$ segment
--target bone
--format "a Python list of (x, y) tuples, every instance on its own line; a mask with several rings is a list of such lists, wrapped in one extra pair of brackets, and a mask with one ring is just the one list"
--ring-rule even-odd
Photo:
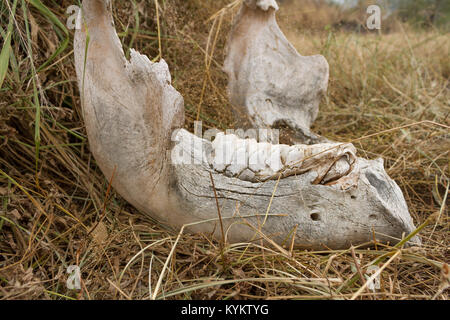
[(325, 58), (321, 55), (307, 56), (300, 55), (287, 39), (277, 24), (275, 16), (278, 6), (275, 0), (245, 0), (234, 22), (227, 45), (227, 54), (224, 67), (229, 79), (228, 92), (231, 102), (236, 108), (235, 114), (238, 121), (247, 116), (254, 127), (261, 127), (288, 126), (295, 131), (297, 141), (308, 144), (327, 141), (326, 139), (318, 136), (310, 131), (311, 124), (317, 117), (321, 98), (326, 93), (329, 74), (329, 67)]
[[(371, 160), (356, 157), (355, 162), (347, 160), (352, 158), (353, 148), (352, 144), (341, 144), (339, 153), (343, 155), (337, 162), (333, 159), (324, 161), (323, 166), (314, 167), (299, 175), (290, 175), (280, 179), (269, 179), (259, 182), (253, 182), (256, 174), (247, 167), (238, 177), (230, 177), (214, 169), (215, 149), (226, 148), (220, 145), (227, 139), (225, 134), (211, 143), (182, 129), (174, 133), (175, 146), (173, 150), (184, 159), (174, 166), (179, 195), (182, 199), (183, 207), (198, 219), (210, 219), (214, 214), (215, 202), (211, 187), (207, 182), (211, 173), (215, 182), (219, 203), (226, 228), (230, 227), (227, 235), (230, 242), (246, 241), (259, 236), (245, 227), (246, 223), (254, 224), (254, 215), (258, 213), (266, 213), (269, 201), (274, 213), (288, 214), (284, 217), (268, 217), (262, 230), (275, 241), (281, 243), (297, 224), (299, 228), (295, 236), (295, 246), (303, 248), (342, 248), (371, 241), (375, 232), (377, 241), (395, 243), (400, 239), (402, 232), (409, 233), (415, 229), (401, 191), (394, 181), (388, 177), (383, 167), (383, 159)], [(294, 164), (300, 156), (298, 150), (308, 146), (294, 146), (291, 159)], [(408, 244), (421, 244), (419, 237), (414, 237)], [(204, 227), (193, 227), (193, 231), (205, 232)], [(320, 220), (312, 220), (312, 212), (317, 214)], [(315, 150), (321, 150), (323, 146), (317, 145)], [(344, 174), (348, 164), (351, 170)], [(237, 137), (227, 138), (236, 141)], [(327, 145), (326, 150), (331, 146)]]
[[(184, 130), (184, 106), (182, 96), (172, 87), (169, 69), (165, 61), (154, 63), (138, 52), (132, 50), (130, 62), (126, 60), (114, 27), (109, 0), (83, 0), (84, 28), (76, 31), (74, 46), (75, 62), (84, 119), (91, 152), (105, 177), (122, 197), (141, 212), (172, 228), (196, 232), (221, 239), (217, 203), (219, 203), (226, 241), (232, 243), (269, 239), (279, 245), (291, 236), (295, 247), (313, 249), (340, 249), (355, 245), (369, 244), (375, 235), (378, 242), (398, 243), (403, 235), (412, 232), (414, 226), (400, 189), (386, 173), (381, 160), (371, 161), (354, 157), (356, 150), (349, 144), (335, 145), (293, 146), (271, 145), (266, 142), (257, 144), (237, 137), (223, 137), (213, 143)], [(229, 146), (228, 139), (237, 146), (232, 148), (237, 155), (249, 159), (257, 154), (266, 160), (262, 163), (243, 167), (227, 160), (222, 164), (212, 156)], [(270, 11), (272, 1), (258, 1), (257, 5)], [(273, 173), (284, 175), (279, 179), (270, 179)], [(260, 150), (254, 151), (246, 145), (261, 146)], [(410, 243), (421, 243), (415, 237)], [(87, 35), (88, 30), (90, 39), (88, 46)]]

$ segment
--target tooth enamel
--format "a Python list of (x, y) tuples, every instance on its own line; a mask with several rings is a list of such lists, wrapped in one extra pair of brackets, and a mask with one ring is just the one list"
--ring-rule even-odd
[(261, 171), (265, 169), (266, 165), (265, 161), (267, 157), (267, 149), (265, 143), (260, 144), (255, 141), (257, 140), (252, 140), (251, 142), (250, 140), (249, 151), (249, 167), (252, 171), (257, 172)]
[(330, 181), (332, 181), (338, 178), (344, 173), (349, 171), (351, 167), (346, 157), (343, 157), (337, 161), (332, 167), (326, 175), (323, 180), (324, 184)]
[(243, 170), (237, 177), (238, 178), (241, 180), (248, 181), (253, 181), (255, 178), (255, 173), (250, 170), (250, 169), (247, 168)]
[(254, 139), (242, 139), (232, 134), (219, 133), (212, 143), (214, 157), (212, 163), (213, 169), (230, 177), (236, 177), (242, 180), (253, 182), (271, 179), (278, 179), (280, 173), (283, 178), (297, 174), (301, 174), (314, 169), (317, 173), (317, 183), (325, 183), (341, 178), (349, 173), (351, 166), (355, 158), (356, 149), (350, 144), (326, 143), (314, 145), (296, 145), (292, 146), (282, 145), (275, 145), (265, 142), (259, 143)]
[(247, 141), (243, 139), (237, 139), (236, 142), (236, 148), (233, 156), (232, 161), (229, 167), (227, 167), (227, 172), (228, 172), (233, 176), (238, 176), (242, 171), (248, 167), (248, 163), (247, 148), (248, 141)]
[(270, 160), (268, 164), (272, 172), (279, 172), (283, 167), (281, 156), (281, 152), (282, 146), (280, 145), (274, 145), (271, 147)]
[(294, 146), (290, 148), (288, 154), (287, 153), (286, 164), (287, 166), (296, 165), (296, 164), (299, 165), (298, 161), (299, 162), (302, 159), (304, 159), (304, 152), (301, 152), (304, 150), (298, 150), (300, 149), (295, 146)]
[(280, 158), (283, 165), (286, 165), (287, 161), (287, 158), (290, 150), (289, 146), (285, 145), (280, 145)]
[(219, 133), (216, 137), (212, 144), (214, 152), (213, 166), (216, 171), (220, 172), (224, 172), (226, 169), (232, 162), (233, 157), (235, 153), (235, 141), (237, 137), (233, 135), (224, 135), (223, 133)]

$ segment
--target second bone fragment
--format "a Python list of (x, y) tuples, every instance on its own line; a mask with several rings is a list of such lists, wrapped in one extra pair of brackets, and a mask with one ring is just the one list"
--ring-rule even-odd
[(224, 70), (228, 75), (229, 80), (228, 89), (230, 101), (236, 108), (235, 114), (238, 121), (246, 114), (254, 127), (281, 127), (286, 126), (295, 132), (295, 140), (301, 143), (311, 144), (327, 141), (310, 131), (310, 127), (318, 114), (320, 101), (327, 89), (329, 76), (329, 67), (325, 58), (321, 55), (307, 56), (300, 55), (287, 39), (277, 24), (275, 13), (279, 9), (275, 0), (245, 0), (234, 22), (227, 45), (227, 55), (224, 65)]

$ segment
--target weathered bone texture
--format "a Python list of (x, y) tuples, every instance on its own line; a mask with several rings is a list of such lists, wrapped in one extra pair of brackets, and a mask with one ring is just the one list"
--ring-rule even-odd
[(231, 102), (238, 111), (234, 113), (239, 118), (247, 114), (254, 126), (259, 127), (289, 126), (297, 135), (297, 140), (308, 144), (322, 142), (326, 140), (310, 132), (310, 126), (316, 118), (318, 113), (320, 100), (326, 91), (329, 77), (329, 67), (325, 58), (321, 55), (309, 56), (301, 56), (286, 38), (280, 29), (276, 21), (275, 12), (279, 9), (275, 0), (245, 0), (235, 20), (227, 45), (227, 55), (224, 65), (224, 71), (228, 74), (229, 80), (228, 91)]
[[(402, 233), (410, 233), (414, 227), (401, 191), (394, 181), (389, 178), (384, 169), (382, 159), (371, 161), (359, 158), (351, 173), (339, 179), (339, 183), (324, 185), (317, 183), (319, 173), (315, 170), (308, 171), (302, 175), (256, 183), (228, 177), (216, 172), (207, 160), (209, 153), (214, 154), (213, 147), (210, 142), (193, 135), (182, 128), (174, 134), (175, 148), (172, 154), (185, 159), (191, 158), (193, 165), (178, 165), (174, 166), (177, 179), (177, 189), (185, 207), (195, 217), (194, 221), (214, 218), (215, 201), (209, 178), (209, 171), (213, 174), (223, 217), (245, 217), (257, 214), (261, 217), (246, 220), (256, 226), (262, 226), (263, 232), (276, 242), (281, 243), (295, 230), (295, 242), (297, 246), (309, 248), (346, 248), (352, 244), (359, 244), (373, 240), (372, 230), (380, 241), (398, 242), (393, 239), (400, 238)], [(234, 224), (228, 233), (228, 241), (248, 241), (253, 234), (239, 219), (233, 219)], [(200, 226), (194, 230), (205, 232), (205, 226)], [(270, 216), (265, 220), (265, 213), (284, 216)], [(412, 242), (419, 244), (421, 239), (415, 238)], [(228, 227), (232, 221), (225, 220)]]
[[(210, 174), (213, 178), (222, 215), (227, 241), (236, 242), (260, 239), (262, 233), (279, 244), (294, 240), (295, 246), (315, 249), (324, 248), (343, 248), (372, 241), (374, 232), (378, 240), (395, 242), (414, 228), (401, 191), (385, 172), (381, 161), (370, 161), (355, 158), (352, 145), (281, 147), (288, 151), (281, 168), (269, 167), (276, 174), (283, 174), (284, 178), (268, 179), (269, 174), (256, 170), (257, 175), (248, 181), (227, 175), (214, 168), (215, 151), (221, 148), (218, 140), (214, 149), (210, 141), (198, 137), (181, 128), (184, 122), (184, 109), (182, 96), (171, 86), (170, 74), (166, 62), (153, 63), (145, 56), (132, 50), (130, 62), (126, 60), (114, 27), (109, 0), (83, 0), (84, 28), (76, 32), (74, 46), (76, 70), (81, 94), (83, 113), (91, 150), (106, 179), (112, 179), (113, 186), (125, 199), (141, 211), (175, 228), (203, 221), (188, 228), (190, 232), (201, 232), (221, 238), (215, 197)], [(291, 173), (284, 173), (290, 160), (295, 161)], [(307, 158), (301, 157), (318, 150), (323, 152)], [(86, 27), (89, 31), (90, 40), (87, 44)], [(257, 177), (267, 181), (254, 182)], [(185, 163), (190, 157), (194, 161)]]

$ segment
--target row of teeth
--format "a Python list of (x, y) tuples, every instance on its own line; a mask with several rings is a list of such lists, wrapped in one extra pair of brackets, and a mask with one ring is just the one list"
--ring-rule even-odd
[(242, 139), (232, 134), (218, 133), (212, 144), (213, 151), (210, 164), (214, 170), (227, 176), (253, 182), (264, 181), (270, 179), (276, 179), (298, 174), (302, 174), (312, 170), (316, 171), (318, 175), (316, 183), (325, 183), (336, 180), (349, 174), (356, 160), (356, 151), (353, 144), (327, 143), (312, 145), (298, 145), (290, 146), (281, 144), (275, 145), (264, 142), (258, 142), (254, 139)]
[(273, 179), (274, 180), (294, 175), (299, 175), (311, 171), (317, 172), (317, 176), (313, 182), (325, 184), (339, 180), (341, 185), (347, 188), (355, 185), (358, 168), (355, 148), (352, 144), (332, 143), (326, 143), (311, 145), (298, 145), (290, 146), (282, 144), (273, 144), (265, 142), (258, 142), (254, 139), (242, 139), (233, 134), (218, 133), (211, 145), (203, 139), (182, 129), (174, 132), (172, 141), (176, 143), (170, 155), (173, 165), (207, 165), (213, 170), (219, 173), (246, 181), (257, 182)]

